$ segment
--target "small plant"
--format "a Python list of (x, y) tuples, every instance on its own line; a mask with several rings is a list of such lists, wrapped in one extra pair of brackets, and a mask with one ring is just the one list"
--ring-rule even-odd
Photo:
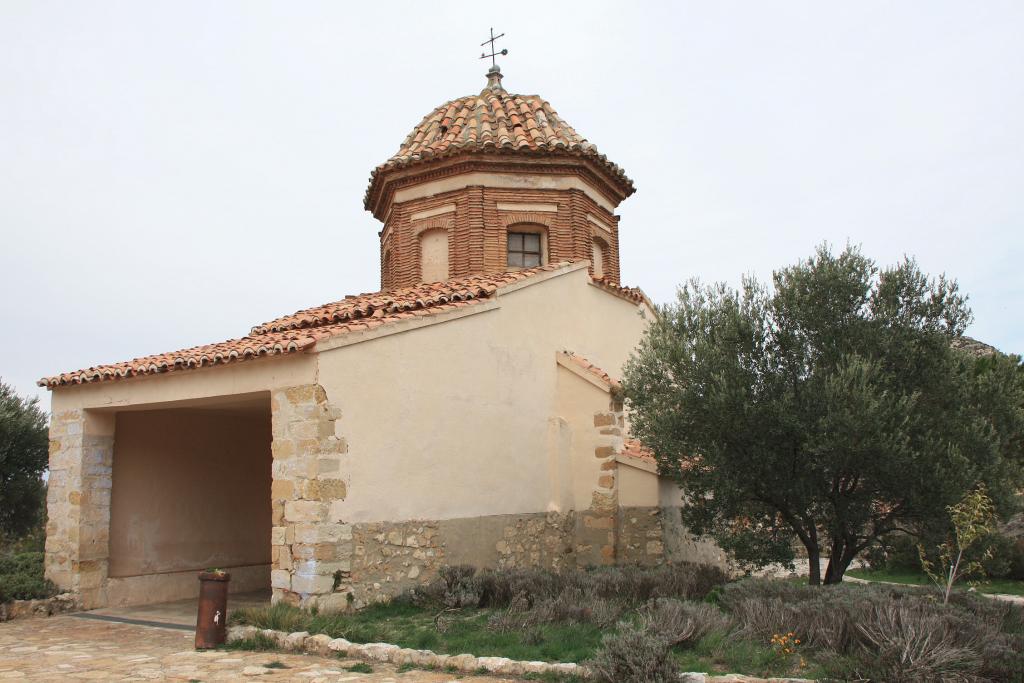
[(801, 640), (795, 636), (794, 632), (790, 631), (784, 634), (774, 634), (770, 640), (770, 645), (774, 653), (780, 658), (786, 660), (790, 659), (795, 655), (799, 657), (798, 662), (798, 668), (802, 669), (806, 667), (806, 661), (803, 656), (798, 655), (798, 649), (801, 644)]
[(351, 672), (358, 673), (373, 673), (373, 667), (365, 662), (358, 662), (346, 668), (346, 670)]
[(398, 673), (403, 673), (407, 672), (416, 668), (416, 666), (409, 662), (405, 662), (398, 667), (397, 670)]
[[(958, 503), (947, 508), (953, 525), (953, 535), (938, 547), (939, 553), (938, 566), (928, 559), (924, 546), (918, 546), (922, 569), (943, 592), (943, 602), (948, 603), (954, 584), (963, 577), (984, 572), (980, 561), (967, 561), (964, 554), (979, 541), (988, 536), (994, 531), (996, 521), (994, 504), (988, 495), (985, 486), (982, 484), (970, 492)], [(991, 553), (987, 549), (982, 558), (987, 558)]]
[(279, 660), (275, 660), (270, 662), (263, 665), (265, 668), (272, 669), (286, 669), (291, 668)]

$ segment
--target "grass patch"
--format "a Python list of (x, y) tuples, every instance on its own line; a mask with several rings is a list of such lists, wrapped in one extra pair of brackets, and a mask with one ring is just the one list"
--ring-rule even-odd
[[(963, 590), (955, 591), (947, 606), (921, 577), (910, 577), (920, 587), (850, 583), (833, 586), (809, 586), (802, 582), (749, 579), (724, 584), (702, 568), (669, 566), (655, 569), (627, 568), (564, 572), (561, 576), (538, 570), (512, 570), (475, 575), (469, 568), (452, 568), (436, 583), (357, 612), (325, 613), (282, 605), (236, 612), (231, 621), (285, 632), (304, 631), (345, 638), (356, 643), (381, 642), (453, 655), (464, 653), (524, 660), (588, 663), (597, 683), (620, 683), (627, 680), (672, 683), (683, 670), (717, 674), (869, 681), (970, 680), (1024, 681), (1024, 609)], [(259, 636), (239, 644), (240, 649), (273, 649), (274, 641)], [(531, 677), (552, 682), (572, 680), (561, 675)], [(899, 653), (914, 652), (912, 661)]]
[[(848, 576), (869, 581), (886, 582), (906, 585), (929, 586), (933, 585), (930, 579), (922, 573), (905, 570), (897, 570), (883, 569), (877, 570), (857, 569), (847, 571)], [(1004, 594), (1020, 596), (1024, 596), (1024, 581), (1008, 579), (988, 579), (971, 587), (978, 592), (989, 594)], [(958, 588), (965, 589), (969, 585), (957, 583)]]
[(373, 669), (372, 666), (364, 662), (359, 662), (346, 668), (346, 670), (356, 673), (373, 673)]
[(278, 660), (274, 660), (262, 666), (266, 668), (273, 669), (289, 669), (290, 667)]
[(226, 643), (223, 647), (228, 650), (247, 651), (273, 651), (279, 649), (277, 642), (273, 639), (261, 633), (258, 633), (251, 637), (237, 640)]
[(740, 638), (723, 631), (719, 631), (704, 637), (691, 649), (676, 648), (673, 654), (681, 670), (718, 675), (734, 673), (763, 677), (779, 677), (794, 676), (816, 680), (824, 674), (817, 664), (805, 660), (805, 667), (799, 667), (799, 657), (781, 656), (768, 645)]
[(436, 612), (402, 602), (376, 604), (354, 613), (314, 613), (281, 603), (268, 608), (243, 609), (234, 613), (233, 622), (288, 632), (303, 631), (343, 638), (356, 643), (385, 642), (412, 649), (428, 649), (443, 654), (471, 653), (477, 656), (499, 656), (530, 661), (582, 661), (592, 656), (600, 645), (602, 630), (592, 624), (543, 624), (531, 630), (529, 639), (524, 639), (519, 631), (498, 631), (488, 628), (489, 619), (501, 610), (464, 608), (444, 613), (444, 632), (435, 625)]
[(543, 673), (527, 673), (522, 676), (523, 680), (536, 681), (541, 681), (545, 683), (584, 683), (585, 679), (578, 676), (567, 674), (563, 674), (555, 672), (545, 672)]

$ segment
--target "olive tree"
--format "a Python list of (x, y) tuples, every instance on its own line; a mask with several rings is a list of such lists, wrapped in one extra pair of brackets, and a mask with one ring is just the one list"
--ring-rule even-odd
[(29, 531), (41, 521), (45, 488), (42, 475), (48, 464), (48, 439), (46, 414), (38, 407), (38, 399), (19, 397), (12, 387), (0, 381), (0, 536), (18, 537)]
[(1021, 479), (1024, 392), (1017, 358), (999, 355), (980, 372), (975, 358), (951, 348), (951, 341), (964, 333), (972, 317), (955, 281), (925, 276), (911, 258), (884, 270), (851, 246), (836, 255), (824, 245), (808, 259), (774, 273), (770, 287), (747, 276), (739, 290), (692, 281), (679, 288), (677, 301), (661, 308), (625, 371), (624, 384), (633, 433), (655, 452), (661, 473), (675, 477), (686, 493), (682, 516), (693, 533), (711, 538), (740, 561), (754, 566), (793, 561), (795, 541), (803, 545), (810, 560), (810, 583), (821, 583), (819, 559), (829, 557), (824, 583), (838, 583), (857, 554), (884, 535), (946, 517), (946, 508), (983, 482), (998, 507), (1008, 505)]

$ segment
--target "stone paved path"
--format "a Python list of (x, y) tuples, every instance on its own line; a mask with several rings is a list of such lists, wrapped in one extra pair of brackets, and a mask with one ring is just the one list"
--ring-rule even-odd
[[(347, 681), (366, 683), (446, 683), (457, 680), (461, 683), (516, 683), (510, 679), (474, 676), (461, 677), (443, 672), (411, 671), (400, 673), (391, 665), (373, 663), (374, 673), (362, 674), (343, 670), (357, 661), (294, 654), (223, 651), (196, 652), (192, 647), (194, 636), (192, 632), (89, 620), (68, 615), (48, 618), (23, 619), (0, 624), (0, 680), (74, 681), (79, 680), (124, 681), (166, 680), (185, 681), (246, 681), (328, 683)], [(284, 664), (288, 669), (265, 668), (274, 661)]]

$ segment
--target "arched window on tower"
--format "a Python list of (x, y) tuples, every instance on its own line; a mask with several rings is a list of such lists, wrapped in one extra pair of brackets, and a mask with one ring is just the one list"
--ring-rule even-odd
[(544, 225), (524, 224), (518, 224), (509, 226), (507, 236), (507, 266), (512, 269), (529, 268), (545, 265), (548, 261), (547, 229)]
[(592, 277), (599, 279), (604, 277), (606, 256), (608, 252), (607, 247), (607, 243), (601, 238), (596, 237), (592, 239), (592, 256), (591, 263)]
[(444, 229), (434, 229), (423, 232), (420, 236), (420, 273), (422, 282), (434, 282), (447, 280), (449, 276), (449, 255), (448, 232)]

